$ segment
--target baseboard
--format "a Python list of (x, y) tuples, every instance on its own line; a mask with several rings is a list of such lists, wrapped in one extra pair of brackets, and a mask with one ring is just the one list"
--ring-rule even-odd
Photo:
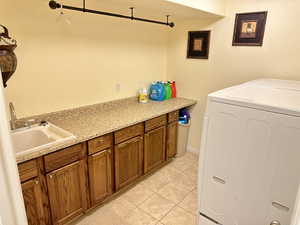
[(187, 151), (190, 152), (197, 154), (199, 154), (200, 150), (200, 149), (192, 147), (193, 146), (187, 146)]

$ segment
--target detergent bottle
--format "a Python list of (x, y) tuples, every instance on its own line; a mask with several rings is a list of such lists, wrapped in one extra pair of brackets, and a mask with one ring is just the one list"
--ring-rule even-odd
[(164, 82), (159, 82), (159, 85), (161, 90), (161, 94), (159, 99), (160, 101), (164, 101), (166, 97), (166, 92), (165, 87), (163, 83)]
[(164, 99), (166, 100), (170, 98), (171, 94), (171, 90), (169, 84), (168, 86), (168, 82), (164, 82), (163, 85), (164, 85), (165, 93), (165, 98)]
[(164, 87), (161, 82), (153, 82), (150, 87), (149, 95), (151, 100), (158, 101), (163, 101), (165, 97), (165, 91)]
[(172, 94), (172, 98), (176, 98), (177, 96), (176, 84), (175, 81), (172, 81), (171, 84)]

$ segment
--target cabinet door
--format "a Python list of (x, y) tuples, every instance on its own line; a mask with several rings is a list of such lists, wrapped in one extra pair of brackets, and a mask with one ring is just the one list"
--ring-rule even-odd
[(140, 136), (138, 136), (115, 146), (115, 177), (116, 191), (130, 183), (142, 175), (143, 152), (143, 138)]
[(96, 154), (89, 156), (88, 160), (89, 170), (90, 192), (91, 198), (91, 202), (92, 206), (96, 205), (96, 204), (101, 202), (108, 196), (112, 193), (112, 178), (111, 173), (112, 175), (111, 164), (111, 149), (108, 149)]
[(169, 124), (168, 123), (167, 132), (167, 159), (174, 158), (177, 153), (177, 133), (178, 125), (177, 121), (176, 121)]
[(40, 183), (38, 179), (33, 179), (21, 184), (22, 188), (22, 189), (25, 207), (28, 221), (28, 225), (43, 225), (45, 224), (45, 220), (43, 208), (42, 196), (41, 187)]
[(158, 166), (165, 161), (165, 147), (166, 131), (166, 127), (164, 126), (159, 128), (158, 128), (151, 131), (145, 134), (144, 147), (144, 171), (145, 173)]
[(47, 174), (47, 179), (49, 196), (50, 204), (52, 215), (52, 220), (54, 225), (59, 224), (64, 224), (83, 213), (87, 209), (86, 182), (86, 176), (85, 172), (84, 167), (85, 160), (81, 160)]

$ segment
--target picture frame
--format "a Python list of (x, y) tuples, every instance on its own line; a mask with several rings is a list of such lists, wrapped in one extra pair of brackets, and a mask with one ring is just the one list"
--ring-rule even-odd
[(210, 37), (211, 31), (207, 30), (205, 31), (189, 31), (188, 34), (187, 54), (187, 58), (194, 59), (208, 59), (209, 57), (209, 53)]
[(264, 11), (260, 12), (242, 13), (236, 14), (234, 29), (233, 40), (232, 45), (235, 46), (262, 46), (263, 44), (264, 35), (266, 22), (267, 18), (267, 11)]

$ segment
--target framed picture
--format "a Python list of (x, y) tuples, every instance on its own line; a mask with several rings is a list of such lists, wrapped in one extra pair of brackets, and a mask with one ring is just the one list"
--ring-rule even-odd
[(187, 54), (187, 58), (202, 59), (208, 59), (209, 53), (210, 32), (211, 31), (190, 31), (188, 34), (188, 39)]
[(233, 37), (233, 41), (232, 45), (235, 46), (261, 46), (263, 45), (263, 41), (266, 21), (267, 17), (267, 13), (265, 10), (264, 12), (260, 12), (246, 13), (236, 14), (235, 24)]

